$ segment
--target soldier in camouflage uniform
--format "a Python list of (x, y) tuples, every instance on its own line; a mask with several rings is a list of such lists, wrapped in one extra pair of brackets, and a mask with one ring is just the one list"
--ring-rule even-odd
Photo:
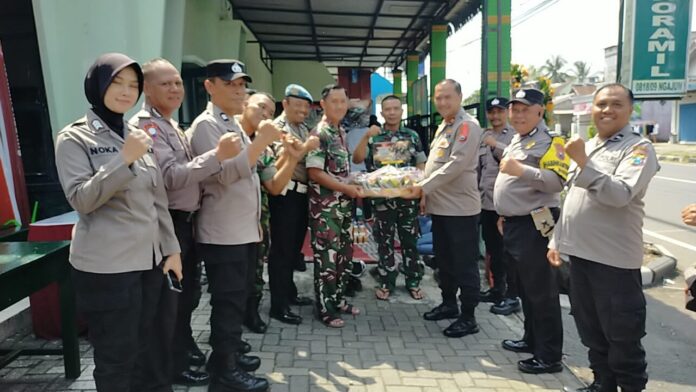
[(346, 135), (339, 123), (347, 111), (347, 92), (339, 85), (329, 85), (323, 89), (320, 103), (324, 111), (324, 116), (311, 133), (319, 138), (320, 144), (319, 148), (309, 153), (306, 162), (310, 182), (309, 197), (311, 243), (314, 253), (315, 294), (319, 318), (327, 327), (340, 328), (345, 324), (340, 314), (358, 315), (359, 310), (346, 302), (344, 295), (344, 288), (348, 275), (347, 265), (352, 259), (352, 241), (349, 234), (352, 218), (352, 199), (359, 196), (359, 187), (344, 182), (350, 171), (349, 161), (350, 157), (345, 142)]
[[(261, 211), (260, 222), (262, 238), (258, 246), (258, 260), (257, 267), (249, 278), (249, 288), (248, 300), (244, 324), (252, 331), (258, 333), (265, 333), (267, 326), (260, 317), (258, 313), (258, 307), (262, 297), (264, 284), (263, 273), (264, 264), (268, 261), (268, 253), (270, 242), (270, 219), (268, 199), (268, 194), (277, 195), (283, 190), (291, 177), (295, 167), (303, 154), (303, 147), (298, 140), (290, 135), (285, 135), (282, 140), (283, 152), (277, 159), (271, 147), (266, 147), (257, 160), (256, 168), (261, 184)], [(275, 108), (275, 101), (269, 94), (261, 92), (253, 94), (245, 104), (244, 112), (238, 117), (240, 125), (251, 139), (262, 120), (272, 120)]]
[[(394, 245), (395, 232), (398, 232), (402, 252), (403, 262), (399, 268), (406, 277), (406, 287), (413, 299), (419, 300), (424, 298), (419, 286), (424, 270), (424, 266), (418, 255), (416, 244), (418, 229), (417, 217), (419, 210), (419, 200), (409, 200), (398, 198), (390, 199), (373, 199), (376, 220), (374, 233), (378, 244), (379, 256), (378, 268), (380, 285), (375, 293), (378, 299), (386, 300), (395, 287), (398, 270), (395, 262)], [(426, 159), (419, 136), (414, 130), (401, 127), (401, 118), (403, 111), (399, 97), (391, 95), (384, 98), (381, 103), (385, 126), (381, 129), (375, 125), (369, 128), (354, 151), (353, 162), (358, 163), (365, 161), (368, 171), (374, 171), (386, 165), (401, 167), (413, 166), (423, 169)]]

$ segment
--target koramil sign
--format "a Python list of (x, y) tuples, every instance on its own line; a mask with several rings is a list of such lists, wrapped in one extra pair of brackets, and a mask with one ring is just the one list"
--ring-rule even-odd
[(687, 65), (691, 7), (691, 0), (635, 0), (632, 24), (633, 36), (631, 74), (631, 81), (630, 86), (637, 98), (655, 98), (680, 97), (686, 94), (687, 88)]

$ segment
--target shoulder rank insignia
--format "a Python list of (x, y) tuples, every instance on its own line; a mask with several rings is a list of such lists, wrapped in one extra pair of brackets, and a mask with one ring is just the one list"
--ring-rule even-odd
[(94, 129), (98, 131), (104, 128), (103, 124), (97, 119), (94, 119), (91, 124)]
[(458, 133), (458, 141), (460, 142), (464, 142), (468, 139), (469, 131), (469, 127), (468, 123), (464, 122), (459, 128)]

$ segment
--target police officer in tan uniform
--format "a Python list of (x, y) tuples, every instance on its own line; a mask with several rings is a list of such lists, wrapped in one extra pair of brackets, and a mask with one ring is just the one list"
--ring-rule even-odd
[(84, 117), (69, 125), (59, 132), (56, 143), (56, 164), (60, 181), (68, 202), (78, 213), (79, 219), (74, 229), (70, 257), (79, 310), (87, 319), (90, 342), (94, 348), (94, 379), (98, 391), (148, 391), (171, 390), (170, 374), (161, 370), (162, 363), (147, 362), (152, 358), (161, 358), (162, 332), (153, 328), (159, 318), (170, 319), (176, 310), (174, 301), (160, 301), (159, 296), (168, 272), (173, 272), (178, 279), (182, 278), (179, 246), (167, 206), (167, 199), (161, 173), (151, 149), (152, 140), (145, 132), (124, 122), (122, 115), (134, 106), (142, 90), (143, 76), (138, 64), (123, 54), (110, 53), (99, 56), (87, 73), (84, 84), (86, 96), (92, 107)]
[[(479, 332), (474, 312), (478, 302), (480, 279), (478, 267), (479, 219), (481, 204), (477, 181), (478, 149), (480, 144), (482, 132), (476, 119), (465, 113), (461, 106), (462, 95), (459, 83), (447, 78), (436, 85), (434, 96), (436, 106), (443, 119), (435, 134), (425, 168), (425, 179), (412, 189), (412, 197), (422, 196), (421, 201), (422, 209), (432, 217), (433, 247), (438, 262), (442, 303), (423, 315), (426, 320), (458, 319), (442, 332), (448, 337), (459, 337)], [(458, 291), (461, 304), (458, 310), (456, 296)]]
[(190, 129), (186, 132), (194, 155), (201, 155), (215, 148), (221, 137), (227, 133), (235, 133), (241, 140), (242, 150), (237, 156), (224, 162), (220, 173), (203, 181), (203, 194), (196, 224), (196, 235), (201, 257), (205, 263), (211, 297), (211, 345), (213, 349), (207, 368), (212, 376), (210, 391), (265, 391), (269, 386), (266, 379), (252, 376), (246, 372), (256, 370), (260, 365), (260, 358), (240, 354), (242, 326), (246, 306), (248, 273), (255, 270), (257, 259), (257, 244), (261, 239), (260, 224), (260, 184), (255, 165), (259, 157), (271, 143), (280, 138), (280, 132), (270, 121), (261, 123), (252, 143), (233, 116), (243, 110), (246, 83), (252, 80), (244, 71), (244, 65), (239, 60), (214, 60), (206, 65), (207, 78), (204, 85), (211, 99), (204, 112), (195, 119)]
[(502, 221), (504, 248), (511, 263), (516, 263), (519, 282), (518, 288), (522, 301), (522, 307), (525, 318), (525, 336), (520, 340), (505, 339), (502, 343), (503, 348), (511, 351), (532, 353), (534, 357), (518, 362), (518, 368), (525, 373), (550, 373), (562, 371), (561, 359), (563, 336), (559, 296), (555, 272), (546, 262), (546, 250), (548, 239), (558, 214), (560, 195), (567, 173), (569, 161), (563, 152), (563, 140), (550, 136), (543, 120), (543, 93), (535, 89), (521, 89), (510, 102), (510, 120), (517, 133), (504, 151), (500, 166), (500, 172), (495, 182), (493, 199), (495, 208)]
[(200, 206), (201, 190), (201, 180), (221, 172), (221, 162), (237, 155), (240, 149), (239, 137), (231, 132), (221, 137), (215, 149), (194, 157), (190, 146), (178, 124), (171, 116), (178, 110), (184, 96), (183, 82), (177, 69), (165, 59), (157, 58), (143, 64), (145, 101), (141, 110), (131, 118), (130, 123), (147, 132), (154, 141), (154, 152), (162, 172), (169, 202), (169, 209), (182, 252), (183, 273), (187, 278), (182, 281), (183, 291), (179, 296), (166, 288), (161, 293), (162, 297), (179, 302), (175, 320), (161, 320), (160, 331), (167, 331), (175, 327), (173, 341), (165, 347), (166, 351), (161, 354), (165, 362), (173, 361), (174, 383), (184, 385), (206, 385), (209, 378), (207, 373), (190, 370), (188, 366), (201, 366), (205, 364), (206, 358), (194, 341), (191, 328), (191, 316), (199, 301), (201, 293), (199, 270), (200, 260), (196, 256), (194, 248), (193, 226), (196, 212)]
[(479, 153), (479, 186), (482, 204), (481, 223), (482, 237), (486, 246), (486, 252), (490, 261), (490, 271), (493, 282), (490, 289), (481, 293), (480, 301), (493, 303), (490, 309), (491, 313), (506, 315), (519, 311), (520, 307), (516, 285), (516, 274), (513, 263), (508, 263), (504, 255), (502, 234), (498, 231), (497, 224), (499, 217), (495, 210), (493, 202), (493, 193), (495, 182), (499, 172), (499, 164), (502, 158), (503, 152), (515, 134), (514, 130), (508, 123), (508, 99), (504, 97), (495, 97), (486, 101), (486, 114), (491, 127), (484, 132)]
[(651, 142), (632, 131), (629, 121), (633, 110), (633, 93), (621, 84), (607, 84), (595, 92), (592, 109), (592, 119), (598, 130), (597, 135), (586, 143), (578, 137), (565, 144), (565, 151), (574, 162), (560, 219), (549, 246), (548, 258), (552, 265), (559, 266), (563, 257), (570, 260), (570, 297), (573, 315), (582, 343), (589, 348), (588, 357), (595, 379), (593, 384), (578, 391), (616, 391), (619, 386), (623, 392), (643, 391), (648, 380), (646, 354), (640, 340), (645, 336), (646, 307), (640, 270), (643, 260), (643, 237), (644, 197), (651, 180), (659, 168), (655, 152)]
[[(263, 268), (268, 259), (270, 239), (270, 226), (269, 195), (279, 195), (286, 187), (293, 173), (298, 162), (304, 155), (305, 146), (290, 134), (284, 133), (278, 157), (270, 146), (260, 156), (256, 166), (260, 181), (262, 185), (261, 194), (261, 219), (262, 239), (258, 247), (258, 264), (249, 278), (248, 283), (249, 294), (247, 304), (247, 310), (244, 325), (254, 332), (259, 333), (265, 333), (266, 325), (258, 313), (258, 307), (263, 295), (262, 291), (264, 283), (263, 276)], [(261, 121), (272, 119), (275, 111), (275, 101), (270, 94), (263, 92), (257, 92), (245, 102), (243, 113), (236, 117), (241, 127), (250, 139), (254, 140), (256, 132)], [(286, 231), (287, 227), (279, 226), (279, 231)]]
[[(268, 263), (269, 285), (271, 296), (270, 317), (287, 324), (300, 324), (303, 318), (290, 310), (290, 305), (310, 305), (312, 302), (310, 298), (299, 295), (293, 280), (293, 266), (305, 264), (302, 248), (306, 236), (308, 224), (308, 177), (305, 158), (303, 157), (297, 164), (286, 189), (281, 194), (269, 197), (270, 217), (270, 226), (278, 228), (270, 231), (272, 237)], [(303, 142), (308, 140), (310, 132), (305, 123), (314, 97), (301, 85), (291, 84), (286, 87), (282, 104), (284, 112), (273, 121), (284, 132)], [(276, 143), (275, 149), (277, 155), (281, 147)]]

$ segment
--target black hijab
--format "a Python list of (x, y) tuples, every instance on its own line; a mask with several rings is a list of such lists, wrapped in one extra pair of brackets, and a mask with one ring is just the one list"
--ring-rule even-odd
[(113, 130), (123, 137), (124, 122), (123, 118), (123, 114), (113, 112), (104, 105), (104, 96), (107, 89), (117, 74), (126, 67), (131, 67), (135, 71), (138, 78), (139, 97), (143, 89), (143, 73), (138, 63), (127, 56), (119, 53), (106, 53), (97, 58), (94, 63), (89, 69), (86, 75), (84, 83), (85, 94), (88, 101), (92, 106), (92, 110)]

